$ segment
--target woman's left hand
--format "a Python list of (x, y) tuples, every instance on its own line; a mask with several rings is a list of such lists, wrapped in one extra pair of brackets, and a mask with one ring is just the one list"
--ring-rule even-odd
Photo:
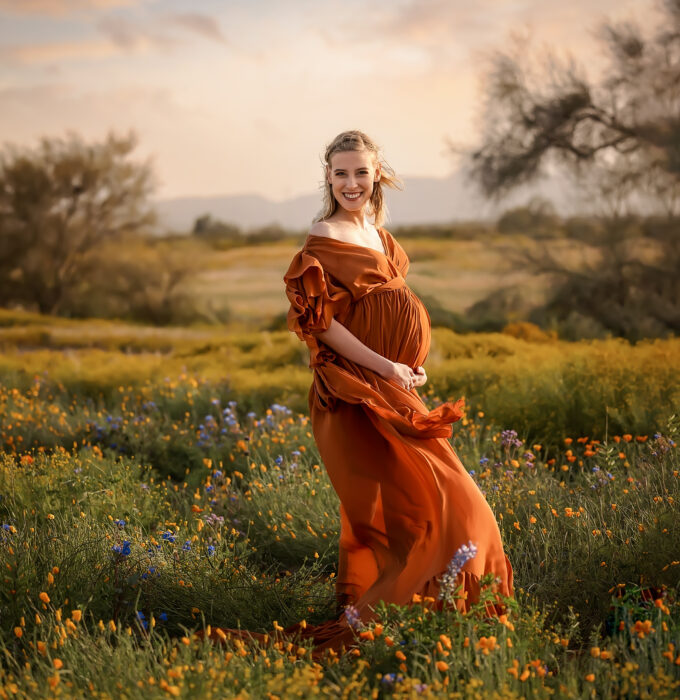
[(425, 370), (422, 366), (419, 366), (414, 369), (415, 377), (414, 386), (421, 386), (425, 384), (427, 380), (427, 376)]

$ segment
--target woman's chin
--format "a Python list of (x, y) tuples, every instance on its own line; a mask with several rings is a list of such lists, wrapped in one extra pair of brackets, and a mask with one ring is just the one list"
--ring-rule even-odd
[(360, 211), (364, 207), (367, 202), (366, 202), (361, 199), (354, 201), (347, 200), (343, 198), (339, 200), (336, 197), (336, 200), (341, 207), (346, 210), (352, 212)]

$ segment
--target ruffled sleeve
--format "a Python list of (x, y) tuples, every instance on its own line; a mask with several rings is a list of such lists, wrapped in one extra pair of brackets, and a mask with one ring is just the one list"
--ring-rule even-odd
[(319, 260), (303, 249), (293, 259), (284, 277), (286, 293), (291, 305), (287, 317), (287, 324), (290, 331), (295, 332), (298, 337), (311, 345), (316, 345), (314, 334), (327, 330), (333, 318), (346, 310), (351, 300), (350, 292), (333, 280), (324, 270)]

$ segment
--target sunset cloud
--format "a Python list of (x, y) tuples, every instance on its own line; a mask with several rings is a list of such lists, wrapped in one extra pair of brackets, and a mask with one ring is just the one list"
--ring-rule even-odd
[(32, 14), (41, 15), (45, 14), (53, 16), (60, 16), (84, 10), (99, 10), (120, 7), (127, 7), (140, 4), (140, 0), (0, 0), (0, 11), (21, 15), (28, 15)]
[(226, 39), (222, 33), (218, 23), (215, 19), (206, 15), (195, 13), (186, 13), (168, 16), (168, 21), (176, 24), (209, 39), (222, 43), (226, 43)]
[(155, 155), (163, 196), (255, 192), (278, 199), (314, 190), (319, 178), (319, 158), (325, 144), (341, 129), (362, 128), (384, 147), (387, 160), (405, 176), (447, 176), (455, 168), (449, 142), (470, 146), (479, 135), (484, 53), (507, 49), (513, 33), (532, 38), (526, 54), (546, 45), (595, 71), (604, 59), (593, 33), (603, 19), (641, 21), (648, 28), (658, 17), (655, 0), (482, 0), (472, 3), (459, 0), (324, 0), (258, 0), (251, 2), (227, 0), (0, 0), (0, 132), (2, 140), (29, 144), (42, 135), (60, 135), (71, 128), (87, 138), (98, 138), (109, 130), (137, 130), (142, 152)]
[(11, 61), (26, 64), (51, 64), (65, 61), (101, 59), (111, 57), (120, 51), (110, 42), (99, 40), (91, 40), (89, 41), (58, 42), (30, 45), (7, 46), (0, 48), (0, 56)]
[(96, 27), (118, 47), (124, 50), (129, 50), (149, 48), (168, 49), (176, 46), (179, 42), (167, 33), (157, 28), (150, 29), (137, 22), (132, 21), (122, 17), (112, 15), (103, 18), (97, 22)]

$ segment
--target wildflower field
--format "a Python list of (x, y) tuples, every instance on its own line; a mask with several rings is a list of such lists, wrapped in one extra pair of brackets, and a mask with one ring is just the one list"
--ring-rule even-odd
[[(495, 512), (515, 574), (516, 598), (502, 617), (486, 618), (482, 603), (466, 615), (437, 608), (437, 600), (415, 598), (408, 607), (382, 606), (379, 621), (357, 626), (355, 644), (343, 654), (312, 658), (309, 644), (283, 637), (280, 630), (297, 621), (319, 622), (335, 614), (333, 589), (339, 527), (338, 504), (313, 441), (305, 397), (311, 378), (304, 346), (287, 332), (241, 332), (203, 328), (158, 329), (0, 311), (0, 698), (133, 698), (335, 698), (529, 698), (676, 697), (680, 696), (680, 377), (680, 339), (631, 344), (614, 341), (568, 343), (525, 330), (461, 336), (435, 328), (423, 399), (430, 405), (465, 395), (469, 411), (454, 427), (453, 444)], [(194, 635), (220, 626), (270, 633), (264, 644), (247, 644), (228, 639), (217, 644)]]

